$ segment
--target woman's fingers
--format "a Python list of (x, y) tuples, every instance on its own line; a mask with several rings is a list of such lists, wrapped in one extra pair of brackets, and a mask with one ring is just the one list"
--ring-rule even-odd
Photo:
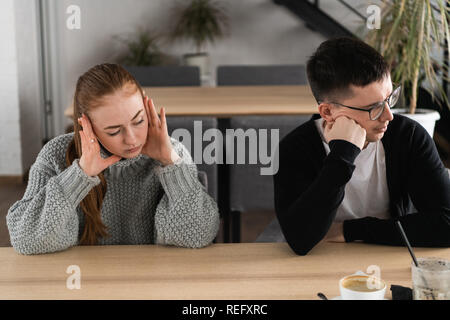
[(80, 130), (79, 132), (81, 143), (81, 150), (82, 154), (86, 154), (89, 150), (89, 144), (88, 139), (84, 131)]
[(84, 132), (81, 129), (79, 132), (81, 143), (82, 151), (83, 151), (85, 143), (86, 143), (85, 138)]
[(86, 133), (86, 136), (89, 140), (90, 142), (92, 139), (96, 140), (95, 134), (93, 132), (92, 126), (88, 118), (84, 113), (83, 116), (83, 129)]
[(160, 120), (161, 126), (164, 130), (167, 127), (166, 124), (165, 110), (164, 107), (162, 107), (160, 113)]
[(150, 112), (152, 119), (152, 125), (154, 125), (156, 127), (160, 127), (161, 124), (152, 100), (153, 99), (149, 99), (149, 106)]
[(152, 124), (152, 116), (150, 112), (148, 100), (149, 100), (147, 95), (146, 97), (145, 95), (144, 101), (144, 105), (147, 116), (148, 122), (148, 126), (151, 126)]
[(89, 126), (87, 125), (85, 120), (81, 119), (83, 130), (79, 130), (80, 139), (81, 141), (82, 153), (86, 153), (90, 151), (91, 150), (95, 150), (95, 148), (93, 149), (91, 148), (98, 144), (99, 143), (94, 143), (91, 141), (97, 142), (96, 136), (92, 134), (94, 133), (89, 134)]
[(106, 168), (114, 164), (122, 159), (121, 157), (116, 155), (113, 155), (105, 159), (104, 160), (105, 168)]

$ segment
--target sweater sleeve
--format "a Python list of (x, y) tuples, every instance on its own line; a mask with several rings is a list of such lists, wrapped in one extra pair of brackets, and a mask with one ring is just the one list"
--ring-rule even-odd
[[(433, 247), (450, 247), (450, 179), (447, 171), (442, 162), (432, 139), (422, 126), (415, 124), (411, 133), (404, 136), (404, 141), (408, 141), (410, 152), (407, 156), (408, 161), (405, 165), (407, 169), (404, 193), (409, 195), (418, 212), (403, 215), (399, 219), (412, 246)], [(344, 236), (347, 241), (361, 240), (368, 243), (391, 245), (404, 245), (393, 219), (385, 220), (372, 217), (368, 217), (359, 219), (344, 221)], [(408, 135), (410, 140), (405, 140)]]
[(173, 148), (181, 158), (177, 163), (163, 167), (156, 167), (155, 170), (165, 192), (157, 207), (155, 218), (156, 244), (171, 245), (193, 248), (200, 248), (208, 245), (213, 241), (217, 234), (219, 227), (219, 215), (217, 205), (214, 200), (210, 197), (198, 179), (196, 166), (193, 162), (186, 148), (176, 140), (172, 139)]
[(77, 158), (70, 166), (60, 173), (56, 174), (54, 167), (40, 156), (30, 169), (29, 180), (24, 196), (9, 209), (6, 219), (12, 245), (17, 252), (25, 255), (49, 253), (63, 250), (78, 244), (79, 224), (76, 208), (82, 200), (94, 186), (100, 183), (99, 177), (88, 177), (79, 166)]
[(346, 183), (350, 180), (355, 168), (354, 162), (361, 150), (351, 143), (343, 140), (332, 140), (330, 144), (330, 153), (326, 156), (323, 165), (302, 150), (309, 150), (301, 144), (295, 145), (291, 142), (281, 141), (280, 146), (280, 160), (279, 171), (274, 177), (275, 205), (277, 216), (284, 235), (289, 245), (297, 255), (306, 255), (326, 235), (333, 222), (338, 208), (344, 197), (344, 190)]

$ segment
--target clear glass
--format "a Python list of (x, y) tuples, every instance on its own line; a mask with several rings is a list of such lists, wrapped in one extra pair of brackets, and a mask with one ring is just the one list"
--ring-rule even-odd
[(417, 260), (419, 267), (416, 267), (413, 261), (411, 267), (412, 271), (413, 293), (413, 300), (450, 300), (450, 261), (445, 259), (432, 257), (434, 258), (418, 258)]

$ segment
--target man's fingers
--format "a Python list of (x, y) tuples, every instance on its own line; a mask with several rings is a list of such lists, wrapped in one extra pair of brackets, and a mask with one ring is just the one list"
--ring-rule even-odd
[(360, 126), (358, 122), (357, 122), (353, 119), (348, 117), (345, 115), (339, 115), (335, 118), (334, 123), (335, 123), (346, 126), (347, 125), (351, 123), (351, 124), (356, 126)]
[(326, 142), (329, 143), (329, 135), (331, 128), (332, 130), (333, 124), (332, 122), (331, 122), (325, 122), (324, 132), (323, 134)]
[(351, 119), (346, 116), (342, 114), (340, 114), (336, 116), (334, 120), (334, 122), (339, 122), (348, 121), (351, 120), (349, 121), (353, 120)]

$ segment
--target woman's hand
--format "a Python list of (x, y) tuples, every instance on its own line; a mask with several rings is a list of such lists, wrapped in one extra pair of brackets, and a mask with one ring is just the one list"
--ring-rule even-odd
[(143, 154), (160, 162), (165, 166), (166, 165), (173, 164), (179, 157), (173, 149), (168, 133), (164, 108), (161, 109), (161, 115), (159, 119), (152, 101), (146, 96), (144, 99), (144, 107), (145, 105), (149, 125), (146, 143), (143, 147), (142, 152)]
[(81, 141), (82, 151), (82, 155), (79, 161), (79, 164), (82, 170), (89, 176), (96, 176), (108, 167), (113, 164), (119, 161), (121, 157), (114, 155), (109, 157), (105, 159), (101, 157), (100, 150), (100, 146), (94, 133), (90, 121), (84, 113), (81, 118), (77, 119), (79, 123), (82, 127), (84, 129), (79, 131)]

